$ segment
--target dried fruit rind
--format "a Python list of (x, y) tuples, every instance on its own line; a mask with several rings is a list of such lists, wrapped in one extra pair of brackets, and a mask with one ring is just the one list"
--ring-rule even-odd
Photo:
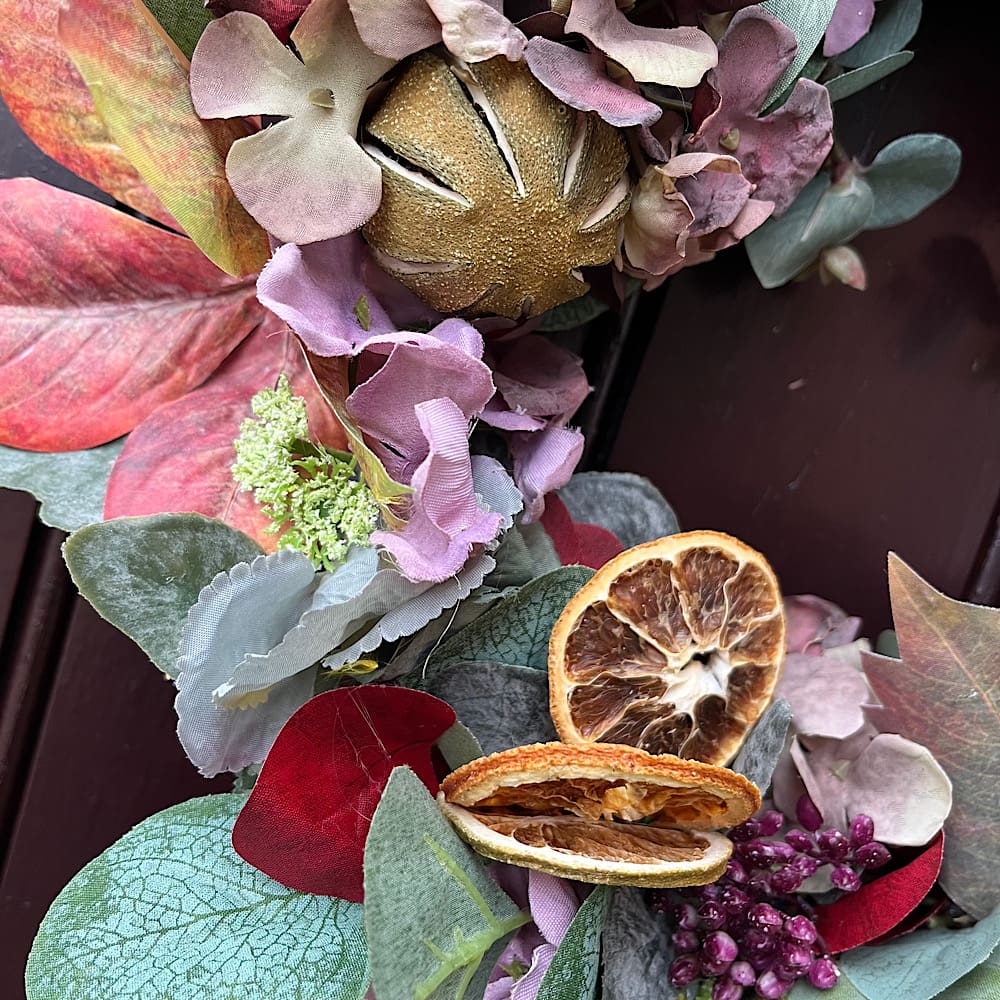
[(655, 757), (635, 748), (614, 745), (584, 746), (550, 743), (516, 748), (470, 762), (444, 779), (438, 799), (443, 811), (466, 841), (487, 857), (587, 882), (662, 887), (703, 884), (719, 878), (732, 852), (732, 844), (714, 829), (739, 824), (760, 807), (760, 792), (744, 777), (726, 769), (669, 756)]
[(716, 532), (698, 531), (669, 536), (626, 551), (605, 564), (568, 604), (551, 634), (549, 661), (551, 715), (561, 740), (574, 743), (608, 742), (637, 746), (655, 754), (669, 753), (721, 765), (732, 759), (750, 728), (770, 701), (784, 656), (785, 628), (780, 590), (772, 570), (760, 554), (733, 537)]

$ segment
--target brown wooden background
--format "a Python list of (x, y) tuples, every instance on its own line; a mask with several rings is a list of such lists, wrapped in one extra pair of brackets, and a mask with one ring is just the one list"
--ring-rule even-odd
[[(674, 502), (684, 526), (726, 529), (765, 550), (789, 592), (818, 592), (865, 616), (870, 635), (890, 624), (883, 561), (892, 547), (946, 592), (995, 604), (1000, 596), (1000, 544), (997, 540), (1000, 462), (995, 441), (1000, 417), (1000, 307), (994, 270), (1000, 260), (991, 121), (981, 113), (983, 97), (993, 91), (986, 73), (986, 33), (977, 36), (943, 4), (927, 10), (913, 65), (842, 107), (848, 148), (868, 158), (889, 139), (913, 131), (943, 131), (961, 142), (967, 158), (957, 190), (914, 223), (856, 240), (869, 263), (871, 286), (866, 294), (808, 283), (773, 292), (760, 291), (739, 248), (670, 282), (663, 296), (645, 301), (621, 350), (599, 351), (606, 369), (593, 379), (610, 387), (590, 453), (590, 464), (644, 473)], [(22, 969), (36, 927), (51, 899), (77, 870), (142, 818), (175, 802), (227, 786), (198, 778), (175, 741), (172, 689), (133, 646), (75, 597), (58, 555), (61, 534), (37, 525), (30, 496), (0, 492), (0, 998), (23, 998)], [(0, 176), (31, 174), (79, 191), (87, 187), (37, 154), (0, 105)]]

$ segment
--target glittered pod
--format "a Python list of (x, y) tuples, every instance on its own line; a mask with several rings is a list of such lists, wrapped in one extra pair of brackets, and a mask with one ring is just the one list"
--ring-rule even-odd
[(526, 64), (499, 57), (472, 66), (453, 62), (427, 52), (415, 58), (394, 84), (366, 128), (366, 149), (382, 166), (383, 192), (380, 208), (363, 229), (382, 266), (440, 312), (470, 315), (496, 314), (514, 319), (538, 314), (589, 290), (578, 268), (608, 263), (616, 250), (619, 224), (629, 204), (628, 153), (621, 134), (594, 114), (573, 111), (549, 93), (532, 75)]

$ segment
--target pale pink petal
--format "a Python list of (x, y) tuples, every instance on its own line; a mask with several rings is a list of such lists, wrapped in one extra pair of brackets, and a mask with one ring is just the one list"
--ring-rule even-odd
[(774, 202), (750, 198), (732, 224), (725, 228), (697, 238), (698, 249), (713, 254), (736, 244), (760, 226), (774, 213)]
[(529, 41), (526, 47), (525, 58), (534, 76), (562, 102), (579, 110), (595, 112), (612, 126), (650, 125), (661, 117), (661, 109), (632, 90), (611, 81), (589, 55), (537, 35)]
[(547, 942), (557, 947), (561, 944), (566, 932), (581, 905), (571, 882), (536, 870), (529, 870), (528, 885), (530, 910), (533, 920)]
[(842, 53), (859, 41), (870, 29), (874, 17), (875, 7), (875, 0), (839, 0), (825, 34), (822, 54), (828, 58)]
[(426, 0), (427, 4), (440, 22), (442, 39), (446, 48), (458, 58), (471, 63), (483, 61), (501, 55), (512, 61), (517, 61), (523, 56), (526, 43), (525, 35), (503, 15), (496, 4), (489, 3), (484, 0)]
[(693, 87), (699, 83), (706, 72), (716, 65), (719, 57), (715, 45), (707, 34), (697, 28), (685, 27), (666, 29), (645, 27), (634, 24), (619, 10), (615, 0), (573, 0), (566, 26), (567, 33), (580, 33), (609, 57), (624, 66), (636, 81), (655, 82), (670, 86)]
[(739, 164), (733, 160), (737, 171), (719, 170), (715, 164), (691, 176), (679, 178), (676, 185), (677, 189), (684, 197), (695, 217), (688, 236), (700, 237), (728, 227), (735, 223), (749, 200), (753, 187), (739, 171)]
[(591, 391), (580, 357), (539, 335), (529, 334), (516, 341), (506, 350), (497, 349), (498, 359), (494, 365), (494, 381), (498, 391), (512, 411), (538, 417), (553, 418), (562, 424), (573, 415)]
[(851, 735), (864, 725), (865, 718), (862, 706), (870, 699), (869, 689), (863, 675), (856, 666), (834, 655), (814, 656), (793, 653), (787, 654), (775, 695), (790, 702), (797, 731), (804, 734), (841, 738)]
[(441, 41), (441, 25), (430, 9), (426, 0), (348, 0), (360, 36), (372, 51), (395, 60), (400, 60), (423, 49), (433, 46)]
[(683, 263), (688, 232), (695, 216), (683, 195), (677, 191), (672, 179), (665, 174), (663, 165), (651, 165), (644, 173), (633, 192), (630, 207), (623, 224), (623, 246), (628, 262), (635, 268), (649, 275), (662, 274)]
[(581, 432), (576, 429), (554, 426), (535, 432), (517, 432), (507, 435), (514, 464), (514, 479), (525, 500), (524, 524), (534, 522), (544, 511), (546, 494), (565, 485), (569, 480), (582, 454), (585, 441)]
[(510, 409), (500, 394), (496, 393), (487, 404), (480, 415), (482, 420), (487, 424), (498, 429), (510, 431), (536, 431), (544, 428), (549, 421)]
[(785, 598), (784, 603), (786, 622), (786, 647), (790, 653), (807, 653), (820, 656), (822, 649), (847, 644), (856, 638), (861, 626), (861, 619), (849, 616), (835, 604), (813, 595), (800, 595)]
[(468, 420), (452, 399), (442, 398), (419, 403), (415, 408), (416, 416), (427, 442), (428, 456), (412, 476), (413, 511), (403, 532), (373, 532), (372, 543), (383, 546), (394, 559), (403, 575), (414, 581), (441, 582), (456, 573), (467, 560), (473, 545), (494, 541), (502, 524), (502, 515), (480, 510), (473, 486), (468, 440)]

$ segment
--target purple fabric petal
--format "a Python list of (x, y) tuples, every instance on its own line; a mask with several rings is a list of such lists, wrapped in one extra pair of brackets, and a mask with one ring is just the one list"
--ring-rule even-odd
[(561, 944), (566, 932), (581, 905), (571, 882), (536, 870), (529, 870), (528, 887), (530, 909), (533, 920), (547, 942), (557, 947)]
[(609, 57), (624, 66), (638, 82), (655, 82), (670, 86), (695, 87), (707, 71), (717, 64), (718, 54), (715, 45), (707, 34), (696, 28), (686, 27), (666, 29), (645, 27), (634, 24), (619, 10), (615, 0), (573, 0), (566, 26), (567, 33), (580, 33)]
[(514, 479), (525, 500), (523, 523), (530, 523), (538, 519), (545, 510), (545, 494), (566, 485), (581, 457), (585, 441), (582, 433), (576, 429), (554, 426), (533, 433), (517, 432), (507, 435), (514, 465)]
[(510, 1000), (534, 1000), (537, 996), (540, 986), (557, 949), (553, 944), (543, 943), (533, 950), (529, 970), (521, 978), (514, 983), (510, 995)]
[(869, 31), (874, 17), (875, 7), (875, 0), (839, 0), (825, 34), (823, 49), (823, 56), (831, 57), (844, 52), (858, 41)]
[(502, 526), (502, 515), (481, 511), (474, 492), (468, 443), (468, 420), (452, 399), (442, 398), (419, 403), (415, 408), (416, 416), (427, 442), (428, 456), (412, 476), (413, 512), (403, 532), (374, 532), (371, 537), (373, 543), (383, 546), (396, 561), (401, 572), (410, 580), (440, 582), (455, 574), (466, 561), (473, 545), (492, 542)]
[(540, 430), (546, 426), (549, 421), (528, 414), (511, 410), (498, 392), (490, 400), (480, 415), (481, 419), (487, 424), (498, 429), (510, 431), (535, 431)]
[(661, 109), (632, 90), (611, 81), (599, 65), (589, 55), (537, 35), (529, 41), (526, 48), (525, 58), (534, 76), (561, 101), (575, 109), (596, 112), (600, 117), (613, 126), (651, 125), (661, 117)]
[(786, 647), (789, 653), (807, 653), (815, 656), (820, 654), (822, 649), (843, 645), (854, 641), (860, 631), (861, 618), (847, 616), (845, 612), (834, 604), (813, 595), (800, 595), (785, 598), (784, 603), (786, 622)]
[(372, 51), (396, 61), (441, 42), (441, 25), (428, 5), (427, 0), (348, 0), (360, 36)]
[(469, 63), (484, 61), (501, 54), (511, 61), (518, 61), (524, 53), (527, 38), (501, 13), (502, 3), (483, 0), (425, 0), (440, 23), (442, 40), (446, 48), (457, 57)]
[(591, 391), (580, 357), (539, 335), (529, 334), (516, 341), (508, 350), (498, 351), (499, 359), (494, 366), (494, 382), (511, 410), (537, 417), (553, 418), (563, 423), (573, 415)]
[(791, 706), (796, 729), (803, 734), (841, 738), (849, 736), (864, 725), (865, 718), (862, 706), (871, 698), (868, 686), (858, 667), (833, 653), (822, 656), (813, 656), (794, 653), (787, 655), (775, 695), (788, 700)]

